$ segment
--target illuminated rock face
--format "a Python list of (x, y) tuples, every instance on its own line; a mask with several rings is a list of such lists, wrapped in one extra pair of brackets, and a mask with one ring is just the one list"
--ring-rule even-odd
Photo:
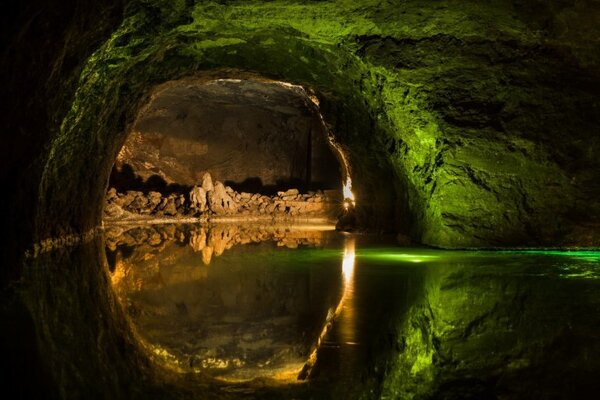
[(133, 189), (137, 181), (152, 184), (194, 186), (207, 171), (213, 178), (233, 187), (253, 192), (301, 185), (305, 189), (332, 189), (340, 185), (341, 179), (337, 162), (328, 145), (324, 126), (305, 95), (274, 82), (217, 80), (208, 82), (187, 82), (167, 88), (156, 94), (151, 103), (141, 111), (132, 130), (117, 157), (110, 184), (120, 190)]
[(263, 77), (294, 83), (314, 90), (326, 122), (348, 155), (357, 199), (357, 220), (364, 226), (380, 230), (400, 230), (421, 242), (442, 246), (470, 246), (589, 243), (597, 239), (588, 235), (598, 217), (598, 101), (599, 79), (597, 3), (587, 0), (572, 6), (556, 1), (473, 3), (442, 2), (430, 5), (417, 1), (381, 3), (368, 0), (350, 3), (301, 2), (288, 5), (271, 2), (204, 4), (129, 1), (125, 18), (116, 6), (73, 10), (76, 22), (64, 29), (56, 15), (73, 8), (60, 4), (40, 4), (40, 18), (48, 18), (48, 33), (33, 32), (25, 11), (7, 26), (12, 53), (37, 54), (38, 64), (13, 56), (2, 65), (8, 97), (18, 99), (8, 116), (8, 170), (23, 189), (6, 212), (19, 227), (15, 240), (22, 248), (39, 239), (88, 230), (99, 224), (106, 184), (113, 163), (139, 110), (158, 84), (190, 76), (196, 79)]

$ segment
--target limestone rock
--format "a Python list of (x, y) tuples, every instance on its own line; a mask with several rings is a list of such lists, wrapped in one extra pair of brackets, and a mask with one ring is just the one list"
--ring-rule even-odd
[(111, 188), (107, 191), (106, 198), (109, 201), (114, 199), (117, 198), (117, 192), (115, 188)]
[(168, 215), (173, 216), (177, 214), (177, 208), (175, 203), (175, 199), (173, 197), (169, 197), (167, 201), (166, 205), (163, 211), (165, 215)]
[(203, 187), (194, 186), (192, 190), (191, 190), (189, 194), (190, 204), (190, 208), (197, 211), (201, 212), (205, 212), (207, 209), (207, 199), (206, 192)]
[(119, 205), (115, 204), (109, 204), (105, 206), (104, 210), (104, 214), (106, 218), (113, 219), (117, 219), (123, 216), (124, 212), (124, 211)]
[(158, 192), (153, 191), (149, 192), (148, 197), (149, 206), (154, 209), (155, 208), (160, 204), (162, 200), (162, 194)]
[(231, 197), (226, 191), (225, 187), (222, 183), (217, 181), (214, 185), (213, 190), (208, 192), (208, 201), (210, 209), (216, 214), (228, 214), (233, 213), (237, 211), (238, 207), (235, 203)]
[(202, 180), (202, 187), (204, 190), (204, 191), (208, 193), (214, 189), (214, 187), (210, 173), (208, 173), (208, 172), (204, 174)]

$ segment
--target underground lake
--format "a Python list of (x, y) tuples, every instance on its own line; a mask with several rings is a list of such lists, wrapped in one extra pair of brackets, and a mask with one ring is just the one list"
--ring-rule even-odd
[(495, 399), (500, 398), (581, 398), (598, 389), (600, 338), (600, 251), (447, 251), (421, 247), (399, 247), (394, 238), (337, 232), (331, 226), (215, 223), (210, 225), (186, 224), (119, 225), (106, 228), (104, 239), (96, 239), (67, 252), (47, 252), (30, 261), (19, 293), (45, 346), (39, 357), (53, 360), (51, 368), (65, 376), (64, 396), (84, 396), (99, 391), (116, 397), (187, 398), (202, 389), (202, 398), (288, 398), (292, 399), (389, 398)]

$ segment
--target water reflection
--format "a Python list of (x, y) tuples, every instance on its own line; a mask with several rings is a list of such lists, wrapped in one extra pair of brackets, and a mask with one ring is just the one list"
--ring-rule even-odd
[(298, 379), (303, 380), (308, 379), (317, 361), (317, 356), (320, 348), (327, 335), (343, 310), (347, 314), (341, 325), (346, 337), (352, 338), (354, 331), (354, 320), (353, 313), (354, 309), (352, 305), (353, 287), (353, 280), (355, 264), (355, 237), (349, 236), (344, 239), (344, 252), (342, 262), (343, 289), (341, 297), (336, 307), (328, 310), (327, 316), (320, 334), (316, 340), (315, 345), (302, 370), (298, 375)]
[[(599, 252), (555, 253), (460, 252), (383, 247), (378, 237), (373, 245), (366, 237), (344, 235), (327, 230), (286, 227), (234, 227), (225, 225), (205, 227), (195, 226), (132, 228), (107, 239), (113, 286), (143, 343), (162, 362), (180, 372), (200, 372), (230, 383), (269, 377), (286, 383), (310, 381), (310, 385), (292, 385), (274, 397), (289, 398), (462, 398), (469, 399), (494, 398), (510, 394), (509, 398), (565, 398), (573, 386), (579, 394), (598, 386), (595, 382), (600, 344)], [(202, 251), (211, 248), (210, 264)], [(572, 384), (560, 384), (560, 375)]]
[[(354, 244), (351, 239), (347, 241), (342, 274), (327, 259), (302, 261), (302, 249), (327, 247), (331, 239), (331, 229), (327, 226), (294, 227), (213, 225), (209, 226), (139, 226), (107, 233), (107, 253), (112, 261), (112, 282), (146, 347), (171, 368), (181, 371), (204, 372), (229, 381), (253, 379), (262, 376), (286, 380), (296, 380), (307, 362), (317, 351), (321, 338), (342, 308), (351, 280)], [(282, 252), (279, 248), (298, 249), (298, 253)]]
[(158, 251), (163, 251), (165, 247), (175, 243), (179, 245), (189, 245), (193, 251), (201, 253), (201, 261), (208, 266), (214, 256), (218, 257), (234, 246), (271, 241), (278, 246), (294, 249), (303, 246), (322, 247), (328, 237), (327, 233), (333, 231), (334, 225), (295, 225), (251, 224), (247, 225), (220, 223), (208, 226), (189, 224), (137, 225), (128, 226), (118, 225), (108, 226), (105, 230), (105, 238), (111, 268), (115, 266), (115, 252), (126, 253), (134, 248), (138, 251), (154, 253)]

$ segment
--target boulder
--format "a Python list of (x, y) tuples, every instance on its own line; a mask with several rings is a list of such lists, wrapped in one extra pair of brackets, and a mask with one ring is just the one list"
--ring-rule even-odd
[(236, 212), (238, 207), (231, 197), (226, 191), (224, 185), (220, 182), (216, 181), (213, 188), (208, 194), (208, 203), (211, 211), (212, 211), (216, 214), (228, 214)]
[(148, 203), (148, 199), (141, 193), (137, 195), (136, 196), (129, 206), (131, 208), (135, 210), (140, 210), (144, 209), (147, 205)]
[(295, 196), (299, 194), (299, 190), (297, 189), (290, 189), (285, 192), (284, 191), (284, 196)]
[(177, 208), (175, 203), (175, 199), (173, 197), (169, 197), (167, 201), (166, 205), (163, 211), (165, 215), (168, 215), (173, 216), (177, 214)]
[(128, 206), (133, 202), (136, 197), (137, 193), (133, 191), (129, 191), (125, 194), (121, 194), (117, 197), (119, 198), (114, 199), (114, 203), (124, 208)]
[(117, 192), (115, 188), (111, 188), (107, 191), (106, 198), (108, 200), (112, 200), (116, 198), (117, 198)]
[(113, 219), (117, 219), (123, 216), (124, 212), (124, 211), (119, 205), (115, 204), (109, 204), (105, 206), (104, 210), (104, 214), (106, 218)]
[(160, 204), (162, 200), (162, 194), (158, 192), (153, 191), (149, 192), (148, 197), (149, 206), (154, 209), (155, 208)]
[(204, 191), (208, 193), (214, 189), (214, 187), (210, 173), (208, 173), (208, 172), (204, 174), (202, 180), (202, 187), (204, 190)]
[(207, 197), (206, 192), (203, 187), (194, 186), (189, 194), (190, 203), (190, 207), (192, 210), (196, 210), (200, 212), (205, 212), (207, 209)]

